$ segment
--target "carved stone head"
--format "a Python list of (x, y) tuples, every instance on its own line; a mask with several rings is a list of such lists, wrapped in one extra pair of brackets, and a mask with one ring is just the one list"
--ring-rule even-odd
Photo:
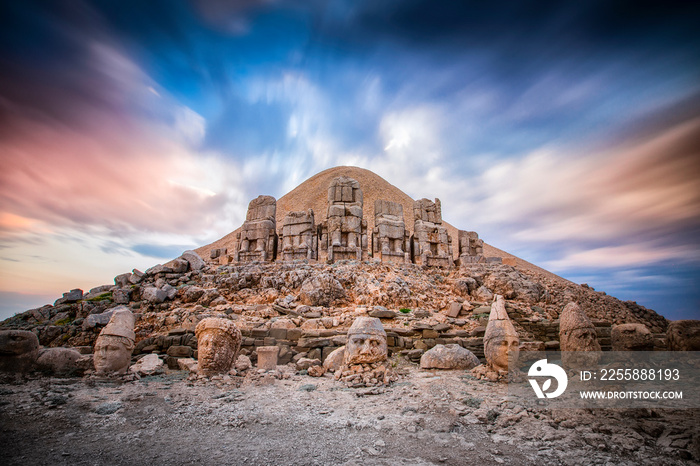
[(496, 295), (493, 304), (484, 336), (484, 340), (485, 356), (487, 360), (487, 364), (493, 369), (501, 371), (506, 371), (510, 368), (515, 368), (519, 357), (519, 339), (517, 333), (510, 320), (506, 312), (504, 299), (501, 295)]
[(39, 342), (37, 336), (33, 333), (29, 331), (17, 330), (5, 330), (0, 332), (0, 371), (9, 372), (25, 372), (31, 370), (37, 359), (39, 351)]
[(348, 339), (345, 352), (345, 364), (365, 364), (377, 362), (387, 359), (388, 353), (386, 333), (379, 319), (370, 317), (359, 317), (353, 323), (348, 332)]
[(126, 372), (130, 364), (132, 354), (135, 340), (134, 327), (135, 320), (132, 312), (124, 306), (120, 306), (113, 314), (108, 324), (101, 332), (96, 341), (94, 351), (94, 363), (95, 369), (98, 374), (122, 374)]
[(679, 320), (670, 323), (667, 330), (667, 340), (669, 349), (673, 351), (700, 351), (700, 320)]
[(598, 342), (595, 328), (590, 320), (578, 304), (571, 302), (563, 309), (560, 319), (560, 347), (562, 351), (602, 351)]
[(205, 375), (209, 375), (228, 372), (237, 358), (241, 343), (241, 333), (233, 321), (221, 318), (206, 318), (199, 322), (195, 330), (198, 346), (198, 373)]

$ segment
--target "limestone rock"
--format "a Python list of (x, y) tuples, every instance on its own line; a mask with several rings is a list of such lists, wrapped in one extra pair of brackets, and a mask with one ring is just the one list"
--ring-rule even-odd
[(135, 373), (141, 376), (148, 376), (158, 374), (163, 372), (165, 367), (163, 360), (159, 358), (157, 354), (148, 354), (140, 359), (133, 365), (129, 368), (129, 372)]
[(37, 369), (46, 373), (57, 376), (64, 376), (77, 375), (83, 372), (85, 367), (79, 363), (85, 357), (75, 349), (58, 347), (56, 348), (49, 348), (42, 351), (39, 356), (37, 362)]
[(195, 359), (191, 358), (181, 358), (177, 360), (177, 362), (179, 370), (183, 370), (192, 372), (196, 372), (197, 370), (197, 362)]
[(326, 358), (323, 363), (323, 365), (327, 372), (334, 372), (338, 370), (343, 364), (345, 356), (345, 345), (332, 351)]
[(296, 362), (296, 369), (299, 370), (308, 370), (311, 366), (318, 365), (322, 365), (322, 363), (320, 359), (301, 358)]
[(32, 332), (20, 330), (2, 330), (0, 333), (0, 372), (27, 372), (33, 369), (39, 354), (39, 341), (37, 336)]
[(323, 366), (319, 365), (315, 365), (308, 368), (308, 375), (312, 377), (320, 377), (324, 375), (325, 373), (325, 369)]
[(197, 271), (203, 269), (206, 265), (203, 259), (194, 251), (188, 250), (183, 253), (180, 258), (186, 261), (189, 265), (189, 269), (193, 271)]
[(302, 284), (299, 297), (301, 303), (306, 305), (315, 306), (330, 306), (335, 300), (346, 298), (346, 293), (343, 287), (337, 279), (328, 273), (323, 273), (307, 278)]
[(487, 302), (492, 300), (494, 297), (493, 293), (486, 286), (482, 285), (476, 290), (474, 294), (475, 298), (479, 301), (483, 301)]
[(189, 264), (189, 262), (183, 259), (178, 258), (173, 261), (171, 266), (172, 268), (174, 273), (184, 273), (188, 270)]
[(235, 370), (240, 373), (245, 371), (251, 368), (252, 367), (252, 363), (249, 357), (245, 355), (239, 355), (234, 365)]
[(423, 354), (420, 360), (420, 367), (423, 369), (460, 369), (469, 370), (480, 364), (478, 358), (470, 351), (456, 344), (451, 344), (445, 345), (439, 344), (434, 347)]
[(108, 324), (115, 310), (121, 309), (121, 305), (99, 314), (91, 314), (84, 320), (82, 324), (82, 328), (86, 330), (98, 326), (104, 326)]
[(277, 346), (262, 346), (257, 348), (257, 368), (265, 370), (275, 370), (277, 366), (278, 357), (280, 348)]
[(678, 320), (670, 323), (667, 330), (667, 340), (668, 348), (673, 351), (700, 351), (700, 320)]
[(159, 304), (165, 301), (167, 297), (167, 292), (161, 289), (151, 286), (150, 287), (146, 287), (141, 290), (141, 295), (142, 299), (152, 304)]
[(637, 323), (631, 323), (613, 326), (611, 331), (612, 351), (653, 351), (653, 338), (651, 333), (645, 325)]
[(396, 317), (396, 312), (389, 310), (382, 306), (374, 306), (373, 310), (369, 312), (369, 316), (382, 319), (392, 319)]

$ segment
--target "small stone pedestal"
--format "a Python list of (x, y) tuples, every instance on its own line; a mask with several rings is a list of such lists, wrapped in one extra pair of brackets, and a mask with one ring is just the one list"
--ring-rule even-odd
[(277, 366), (279, 347), (275, 346), (265, 346), (257, 348), (257, 365), (258, 369), (271, 370), (275, 370)]

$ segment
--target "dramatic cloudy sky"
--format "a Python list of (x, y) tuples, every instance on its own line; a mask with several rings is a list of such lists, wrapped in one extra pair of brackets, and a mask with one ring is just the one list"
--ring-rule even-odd
[(356, 165), (372, 170), (413, 197), (441, 197), (446, 220), (463, 229), (476, 230), (488, 242), (570, 279), (627, 300), (634, 300), (671, 318), (700, 318), (700, 3), (683, 1), (514, 1), (510, 2), (386, 0), (88, 1), (22, 1), (0, 3), (0, 317), (50, 302), (72, 287), (91, 288), (135, 267), (143, 269), (222, 236), (241, 225), (249, 199), (263, 193), (279, 197), (316, 172), (337, 165)]

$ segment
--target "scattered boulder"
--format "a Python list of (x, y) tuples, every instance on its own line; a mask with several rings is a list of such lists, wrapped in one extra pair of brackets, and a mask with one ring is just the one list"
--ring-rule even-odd
[(638, 323), (631, 323), (613, 326), (611, 331), (612, 351), (653, 351), (653, 337), (650, 331), (645, 325)]
[(203, 259), (194, 251), (188, 250), (183, 253), (180, 258), (188, 262), (190, 270), (197, 271), (203, 269), (206, 265)]
[(249, 357), (245, 355), (239, 355), (237, 359), (234, 364), (234, 367), (237, 372), (244, 372), (249, 369), (253, 366), (251, 361)]
[(307, 370), (311, 367), (317, 365), (322, 365), (322, 364), (321, 360), (317, 359), (304, 358), (300, 358), (297, 362), (296, 365), (296, 369), (299, 370)]
[(27, 372), (33, 369), (39, 354), (39, 342), (38, 338), (33, 332), (20, 330), (5, 330), (0, 332), (0, 372)]
[(115, 311), (120, 309), (124, 306), (118, 306), (98, 314), (91, 314), (84, 320), (81, 327), (85, 330), (98, 326), (104, 326), (108, 324), (112, 316)]
[(494, 296), (492, 292), (487, 287), (482, 285), (477, 289), (474, 293), (475, 298), (479, 301), (485, 302), (489, 302), (493, 300)]
[(55, 301), (54, 305), (57, 306), (61, 304), (68, 304), (77, 302), (83, 299), (83, 291), (80, 289), (73, 289), (68, 292), (63, 293), (63, 297)]
[(163, 302), (167, 299), (167, 291), (151, 286), (142, 289), (141, 295), (142, 299), (152, 304), (159, 304)]
[(148, 354), (140, 359), (133, 365), (129, 368), (129, 372), (137, 374), (141, 376), (146, 376), (155, 375), (163, 372), (165, 365), (162, 359), (159, 358), (157, 354)]
[(337, 348), (328, 355), (323, 363), (323, 365), (327, 372), (334, 372), (339, 369), (343, 364), (345, 356), (345, 346)]
[(308, 375), (312, 377), (320, 377), (324, 375), (326, 371), (324, 367), (320, 365), (313, 365), (315, 366), (311, 366), (308, 370)]
[(420, 367), (423, 369), (458, 369), (469, 370), (480, 364), (479, 359), (470, 351), (456, 344), (451, 344), (445, 345), (439, 344), (434, 347), (423, 354), (420, 360)]
[(339, 281), (329, 273), (323, 273), (307, 278), (302, 284), (299, 297), (301, 303), (306, 305), (315, 306), (329, 306), (335, 301), (346, 297), (345, 290)]
[(369, 312), (369, 316), (382, 319), (392, 319), (396, 317), (396, 312), (389, 310), (383, 306), (374, 306), (372, 311)]
[(174, 273), (183, 273), (187, 272), (189, 266), (189, 262), (183, 259), (179, 258), (174, 260), (171, 264), (171, 268), (172, 268)]
[(37, 360), (36, 366), (38, 370), (54, 376), (63, 376), (80, 375), (87, 367), (79, 362), (84, 359), (84, 356), (73, 348), (68, 348), (58, 347), (56, 348), (49, 348), (42, 351)]

